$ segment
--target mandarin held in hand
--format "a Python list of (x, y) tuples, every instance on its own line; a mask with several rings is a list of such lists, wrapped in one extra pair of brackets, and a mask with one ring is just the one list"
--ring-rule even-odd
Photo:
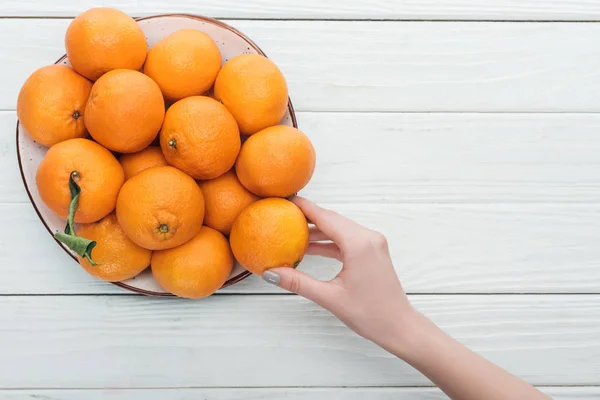
[(105, 74), (93, 85), (88, 103), (85, 112), (85, 125), (94, 139), (99, 143), (110, 150), (122, 153), (131, 153), (141, 151), (153, 142), (161, 127), (165, 114), (165, 106), (163, 96), (157, 84), (147, 76), (137, 71), (122, 69), (116, 69)]
[(204, 216), (204, 201), (202, 193), (198, 185), (190, 176), (171, 166), (160, 166), (146, 169), (127, 180), (119, 193), (117, 201), (116, 212), (119, 223), (126, 234), (133, 242), (142, 247), (152, 250), (161, 250), (175, 247), (181, 245), (197, 235), (201, 228)]
[(125, 176), (125, 180), (127, 180), (138, 173), (149, 168), (157, 166), (164, 166), (168, 165), (160, 147), (156, 146), (149, 146), (143, 150), (135, 153), (124, 154), (118, 159), (123, 168)]
[(215, 179), (198, 182), (203, 193), (205, 202), (205, 213), (204, 224), (219, 231), (225, 235), (229, 235), (233, 224), (238, 215), (248, 206), (259, 199), (259, 198), (247, 190), (239, 181), (234, 171), (229, 171)]
[(287, 197), (293, 195), (306, 186), (313, 174), (316, 162), (316, 156), (314, 148), (308, 137), (300, 131), (290, 126), (277, 125), (258, 132), (247, 139), (243, 145), (236, 163), (236, 172), (240, 182), (249, 190), (260, 197)]
[(301, 210), (293, 202), (280, 198), (270, 198), (260, 200), (250, 205), (240, 213), (233, 225), (230, 236), (231, 247), (234, 255), (240, 264), (252, 273), (260, 275), (266, 270), (278, 267), (297, 267), (302, 260), (309, 243), (309, 232), (307, 220)]
[(210, 36), (203, 32), (192, 29), (182, 29), (164, 38), (154, 45), (148, 53), (143, 72), (150, 77), (157, 83), (166, 99), (172, 102), (191, 96), (205, 94), (213, 85), (221, 66), (221, 54), (217, 46)]
[(263, 129), (277, 124), (281, 121), (286, 112), (288, 104), (288, 91), (287, 84), (283, 75), (276, 65), (266, 57), (255, 54), (245, 54), (231, 58), (223, 67), (217, 77), (214, 88), (214, 97), (223, 103), (235, 118), (239, 125), (240, 131), (245, 135), (250, 135)]
[(98, 221), (114, 210), (118, 194), (124, 181), (123, 169), (111, 152), (94, 142), (86, 139), (76, 138), (61, 142), (51, 147), (38, 167), (36, 174), (36, 182), (41, 199), (52, 211), (63, 219), (67, 219), (71, 196), (69, 185), (70, 176), (81, 189), (78, 207), (73, 221), (80, 223), (90, 223)]
[(181, 246), (166, 250), (155, 251), (152, 257), (152, 273), (157, 282), (166, 290), (180, 297), (197, 299), (206, 297), (217, 291), (226, 281), (232, 270), (234, 261), (229, 244), (224, 236), (219, 232), (211, 228), (203, 226), (197, 236)]
[(106, 72), (116, 69), (123, 69), (140, 70), (146, 58), (147, 44), (143, 31), (133, 19), (123, 12), (112, 8), (92, 8), (79, 15), (70, 23), (65, 36), (65, 45), (68, 58), (75, 71), (93, 81), (97, 80)]
[(50, 147), (55, 144), (68, 139), (85, 137), (87, 133), (83, 117), (86, 104), (92, 87), (92, 83), (65, 65), (50, 65), (41, 68), (32, 73), (21, 88), (17, 102), (17, 115), (20, 122), (29, 135), (40, 144)]
[(115, 212), (113, 212), (96, 223), (79, 225), (76, 229), (77, 235), (96, 242), (97, 244), (92, 251), (93, 259), (98, 265), (92, 266), (88, 260), (82, 257), (78, 257), (80, 264), (89, 274), (99, 279), (111, 282), (118, 282), (135, 277), (150, 265), (152, 251), (142, 248), (131, 241), (125, 234), (118, 223)]
[(211, 98), (204, 96), (192, 96), (179, 101), (172, 105), (167, 111), (160, 135), (160, 144), (164, 155), (169, 164), (200, 180), (216, 178), (231, 169), (238, 155), (241, 145), (241, 141), (237, 124), (234, 118), (222, 104)]

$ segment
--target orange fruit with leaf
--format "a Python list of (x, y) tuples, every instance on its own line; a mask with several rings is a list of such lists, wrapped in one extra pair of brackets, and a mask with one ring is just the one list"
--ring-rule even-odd
[(99, 221), (91, 224), (81, 224), (76, 229), (76, 234), (88, 240), (94, 241), (96, 244), (91, 251), (91, 256), (96, 265), (92, 264), (87, 258), (80, 256), (78, 258), (81, 265), (89, 274), (99, 279), (111, 282), (117, 282), (129, 279), (136, 276), (150, 265), (152, 251), (142, 248), (131, 241), (120, 227), (114, 212)]
[(74, 222), (83, 223), (90, 223), (98, 221), (114, 210), (118, 194), (124, 181), (124, 175), (122, 167), (112, 153), (98, 144), (87, 139), (76, 138), (63, 141), (51, 147), (41, 162), (36, 173), (36, 183), (41, 199), (54, 213), (62, 218), (67, 219), (72, 198), (69, 182), (71, 178), (79, 186), (81, 191), (76, 212), (74, 216)]

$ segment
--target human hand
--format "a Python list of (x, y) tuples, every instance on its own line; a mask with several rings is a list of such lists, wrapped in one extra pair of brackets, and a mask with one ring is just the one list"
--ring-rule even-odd
[(262, 277), (267, 281), (309, 299), (331, 312), (345, 324), (360, 335), (386, 348), (397, 342), (403, 326), (415, 313), (403, 289), (393, 266), (385, 236), (360, 225), (332, 211), (324, 209), (301, 197), (297, 197), (292, 200), (315, 226), (310, 228), (310, 243), (306, 253), (336, 259), (343, 263), (342, 271), (332, 280), (327, 282), (317, 280), (297, 270), (290, 268), (276, 268), (265, 272)]
[(520, 399), (550, 399), (533, 387), (472, 352), (446, 334), (424, 316), (413, 309), (401, 285), (393, 266), (385, 237), (350, 220), (332, 211), (326, 210), (305, 199), (298, 197), (293, 200), (315, 226), (310, 229), (310, 242), (307, 253), (337, 259), (343, 263), (342, 271), (332, 280), (327, 282), (319, 281), (293, 268), (275, 268), (262, 273), (265, 280), (309, 299), (330, 311), (351, 329), (411, 364), (435, 383), (452, 399), (474, 400), (483, 398), (491, 400)]

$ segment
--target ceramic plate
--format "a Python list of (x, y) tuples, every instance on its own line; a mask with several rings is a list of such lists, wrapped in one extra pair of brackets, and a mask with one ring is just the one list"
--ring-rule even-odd
[[(218, 46), (222, 54), (224, 62), (237, 55), (244, 54), (264, 54), (260, 48), (246, 36), (232, 27), (222, 22), (210, 18), (194, 15), (171, 14), (154, 16), (138, 19), (137, 22), (145, 33), (150, 48), (161, 39), (180, 29), (194, 29), (202, 31), (211, 36)], [(18, 122), (16, 136), (19, 165), (24, 184), (35, 210), (51, 235), (64, 229), (65, 222), (50, 211), (40, 199), (35, 180), (35, 175), (39, 164), (47, 152), (47, 148), (33, 141)], [(128, 290), (146, 295), (161, 296), (173, 296), (158, 285), (152, 276), (149, 268), (135, 278), (115, 284)], [(237, 263), (228, 280), (222, 288), (235, 284), (251, 274)], [(294, 111), (290, 101), (288, 111), (281, 123), (287, 125), (297, 127)], [(65, 54), (56, 63), (70, 65)], [(56, 242), (67, 251), (76, 262), (75, 254), (62, 244)]]

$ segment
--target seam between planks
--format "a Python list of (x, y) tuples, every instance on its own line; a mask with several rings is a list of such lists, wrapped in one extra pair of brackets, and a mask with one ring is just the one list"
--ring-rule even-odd
[[(586, 20), (558, 19), (463, 19), (439, 18), (440, 19), (430, 18), (308, 18), (288, 18), (232, 17), (212, 16), (210, 17), (224, 21), (279, 21), (283, 22), (292, 21), (340, 22), (423, 22), (427, 23), (436, 22), (447, 23), (451, 22), (468, 23), (576, 23), (600, 23), (600, 19)], [(35, 15), (19, 16), (7, 15), (5, 16), (0, 16), (0, 19), (47, 19), (68, 20), (73, 19), (75, 15), (70, 16), (58, 15)], [(147, 14), (129, 14), (135, 18), (151, 15), (157, 15), (162, 13), (151, 13)], [(183, 13), (186, 14), (196, 14), (194, 13)]]
[[(450, 297), (454, 296), (469, 297), (502, 296), (510, 297), (527, 296), (600, 296), (600, 292), (566, 292), (562, 293), (558, 292), (480, 292), (407, 292), (406, 294), (411, 297), (428, 296), (446, 296)], [(5, 297), (130, 297), (134, 296), (142, 298), (154, 299), (153, 297), (139, 294), (126, 292), (122, 293), (95, 293), (90, 293), (10, 293), (0, 294), (0, 298)], [(278, 293), (242, 292), (236, 292), (230, 293), (222, 292), (218, 292), (211, 295), (218, 297), (260, 296), (269, 297), (282, 297), (299, 296), (295, 294), (286, 292)], [(177, 300), (177, 298), (168, 298), (164, 300)]]
[[(177, 386), (171, 387), (167, 386), (145, 387), (121, 387), (117, 388), (93, 387), (87, 387), (83, 388), (75, 387), (63, 387), (59, 388), (51, 387), (40, 387), (30, 388), (26, 387), (6, 388), (0, 388), (0, 393), (12, 391), (65, 391), (69, 390), (86, 391), (108, 391), (113, 390), (117, 391), (126, 390), (140, 391), (155, 390), (199, 389), (205, 390), (216, 389), (236, 390), (240, 389), (253, 390), (270, 390), (279, 391), (291, 389), (307, 390), (316, 389), (342, 389), (349, 390), (372, 389), (384, 390), (403, 389), (421, 389), (438, 388), (432, 384), (430, 385), (387, 386), (291, 386)], [(600, 388), (600, 385), (584, 384), (580, 385), (558, 384), (556, 385), (536, 385), (535, 388)]]

